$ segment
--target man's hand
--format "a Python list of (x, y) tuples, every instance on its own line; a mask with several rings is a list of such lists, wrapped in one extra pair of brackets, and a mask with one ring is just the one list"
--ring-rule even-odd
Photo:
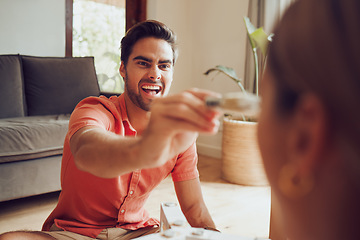
[(219, 125), (219, 119), (220, 114), (216, 109), (209, 108), (205, 105), (204, 100), (207, 96), (219, 97), (219, 95), (213, 92), (197, 89), (192, 89), (182, 93), (154, 100), (150, 110), (151, 114), (149, 124), (142, 137), (142, 148), (148, 150), (143, 152), (145, 154), (142, 159), (146, 160), (143, 166), (150, 167), (156, 167), (162, 165), (169, 159), (186, 150), (196, 140), (198, 133), (213, 134), (217, 132)]

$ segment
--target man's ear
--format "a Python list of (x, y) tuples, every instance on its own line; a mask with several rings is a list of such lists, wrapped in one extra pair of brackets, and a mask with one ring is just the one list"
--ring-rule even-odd
[(292, 120), (292, 126), (289, 130), (289, 142), (288, 140), (289, 148), (289, 159), (293, 164), (297, 165), (298, 170), (298, 174), (302, 175), (313, 174), (317, 167), (322, 164), (321, 161), (323, 158), (329, 140), (327, 134), (327, 129), (329, 124), (327, 118), (326, 109), (320, 99), (313, 94), (306, 94), (300, 98), (293, 115)]
[(120, 64), (119, 72), (123, 79), (127, 78), (126, 77), (126, 69), (125, 64), (122, 60)]

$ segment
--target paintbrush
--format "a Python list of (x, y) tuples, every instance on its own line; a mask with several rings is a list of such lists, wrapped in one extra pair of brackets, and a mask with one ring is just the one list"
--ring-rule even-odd
[(221, 98), (213, 97), (207, 97), (205, 100), (205, 104), (209, 107), (218, 107), (222, 109), (226, 113), (240, 113), (246, 116), (258, 116), (260, 109), (260, 98), (254, 94), (250, 93), (236, 92), (228, 93), (224, 94)]

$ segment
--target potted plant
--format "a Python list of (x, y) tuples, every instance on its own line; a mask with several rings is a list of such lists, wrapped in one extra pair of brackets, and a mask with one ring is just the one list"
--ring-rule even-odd
[[(243, 115), (237, 116), (226, 114), (223, 120), (222, 153), (222, 177), (227, 181), (239, 184), (255, 186), (268, 185), (267, 179), (264, 170), (257, 143), (257, 126), (256, 117)], [(258, 98), (258, 92), (259, 80), (262, 75), (265, 64), (268, 44), (271, 40), (272, 35), (267, 35), (262, 28), (255, 28), (247, 17), (244, 17), (245, 24), (253, 55), (255, 70), (255, 93), (248, 93), (243, 86), (242, 80), (238, 78), (235, 71), (231, 68), (220, 65), (209, 69), (203, 74), (208, 75), (212, 72), (216, 72), (225, 74), (239, 86), (241, 93), (249, 95), (255, 94)]]

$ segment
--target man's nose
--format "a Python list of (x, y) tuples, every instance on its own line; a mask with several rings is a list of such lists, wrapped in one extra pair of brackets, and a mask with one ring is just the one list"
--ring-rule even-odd
[(157, 80), (161, 78), (160, 68), (159, 70), (158, 67), (153, 67), (149, 70), (148, 77), (153, 80)]

